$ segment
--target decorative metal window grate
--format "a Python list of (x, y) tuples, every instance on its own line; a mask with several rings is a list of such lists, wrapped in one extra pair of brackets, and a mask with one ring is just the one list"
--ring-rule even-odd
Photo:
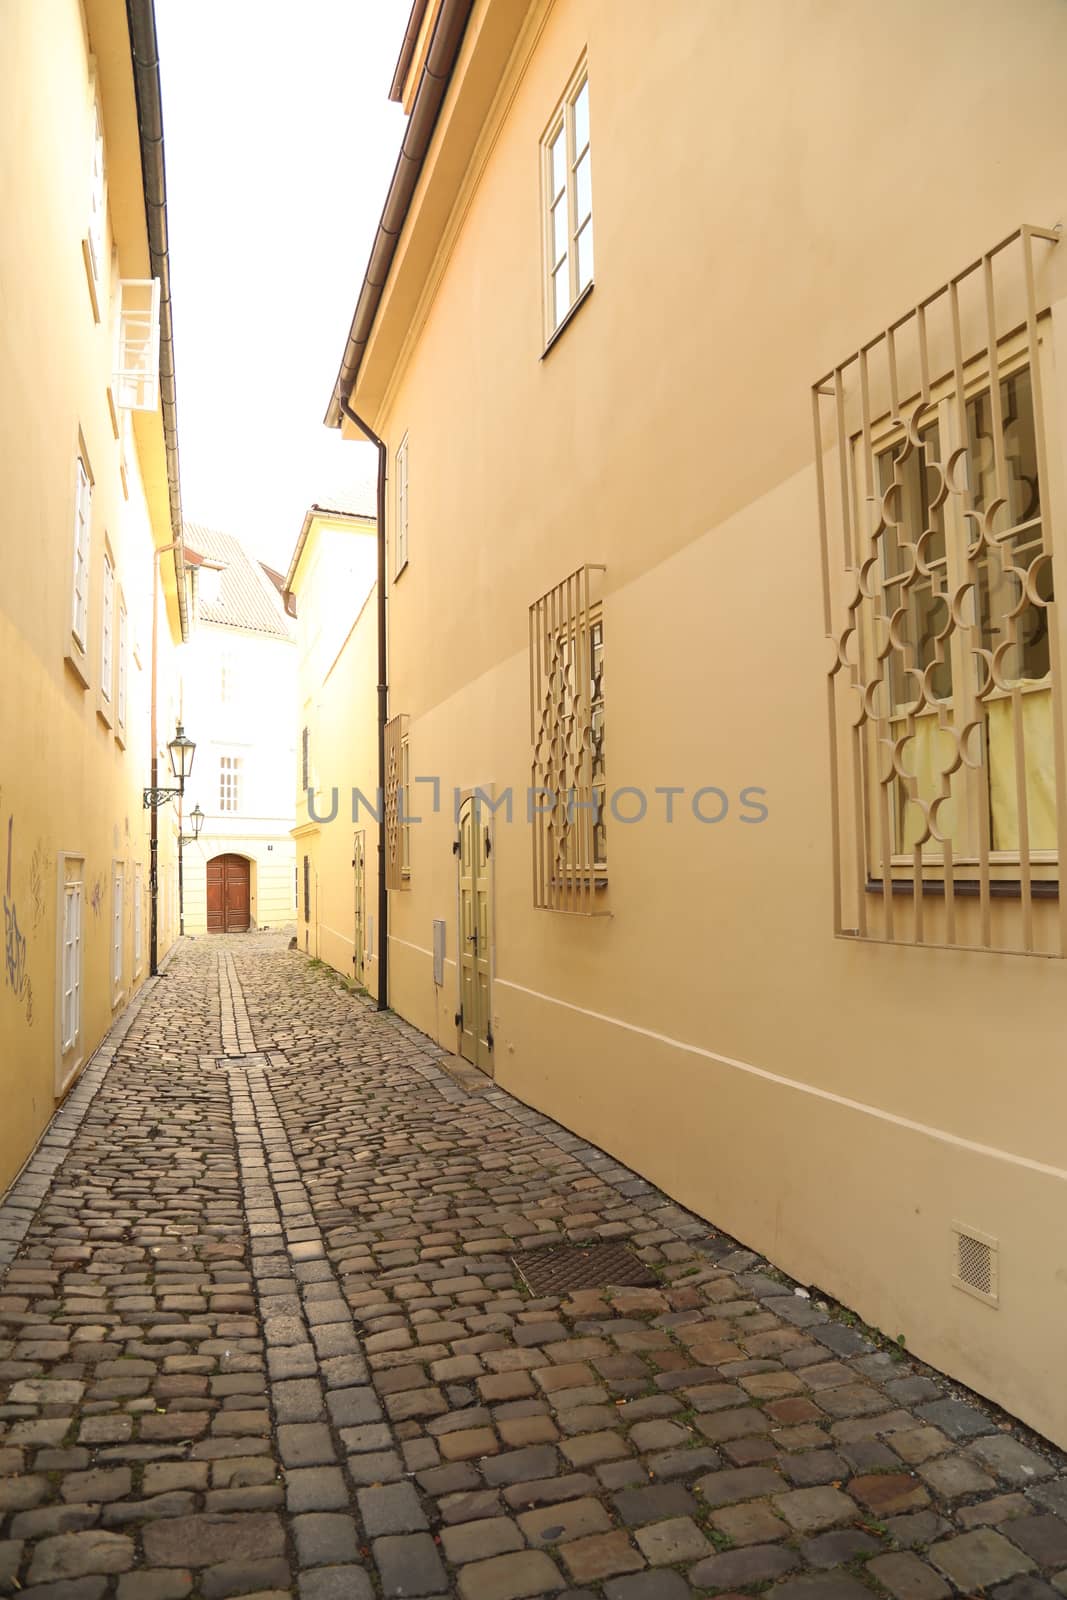
[(1026, 225), (988, 251), (823, 377), (813, 390), (825, 616), (832, 647), (829, 688), (836, 933), (845, 937), (1062, 956), (1067, 948), (1067, 897), (1058, 896), (1066, 814), (1060, 626), (1052, 586), (1053, 495), (1044, 394), (1051, 365), (1041, 276), (1058, 233)]
[(583, 566), (530, 606), (531, 734), (533, 748), (530, 811), (533, 833), (533, 876), (534, 906), (587, 915), (597, 912), (596, 894), (607, 882), (604, 743), (604, 639), (601, 603), (592, 592), (591, 575), (604, 573), (604, 566)]
[(383, 799), (386, 857), (386, 887), (398, 890), (408, 887), (410, 854), (410, 823), (405, 820), (410, 810), (408, 798), (408, 756), (407, 717), (399, 714), (385, 725), (385, 791)]

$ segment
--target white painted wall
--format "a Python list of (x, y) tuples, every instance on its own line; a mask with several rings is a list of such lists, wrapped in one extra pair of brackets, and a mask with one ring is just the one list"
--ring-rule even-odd
[[(295, 922), (294, 847), (290, 832), (294, 823), (293, 788), (297, 710), (297, 654), (295, 642), (200, 621), (187, 648), (184, 681), (184, 718), (187, 731), (197, 744), (193, 775), (186, 792), (186, 817), (198, 802), (207, 817), (198, 843), (184, 847), (185, 933), (206, 933), (206, 864), (215, 855), (233, 851), (251, 860), (251, 926), (281, 928)], [(222, 811), (221, 758), (240, 760), (237, 810)]]

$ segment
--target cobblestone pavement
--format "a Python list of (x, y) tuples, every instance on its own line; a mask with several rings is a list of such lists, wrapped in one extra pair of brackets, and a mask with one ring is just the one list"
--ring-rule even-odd
[[(405, 1024), (376, 1014), (275, 937), (187, 942), (78, 1087), (0, 1213), (0, 1511), (0, 1588), (40, 1600), (220, 1600), (231, 1595), (322, 1600), (416, 1597), (683, 1600), (690, 1595), (771, 1592), (776, 1600), (989, 1595), (1004, 1600), (1067, 1596), (1066, 1464), (899, 1353), (883, 1351), (613, 1160), (496, 1089), (469, 1095), (436, 1065), (441, 1053)], [(659, 1285), (529, 1298), (509, 1257), (540, 1242), (626, 1240), (655, 1271)]]

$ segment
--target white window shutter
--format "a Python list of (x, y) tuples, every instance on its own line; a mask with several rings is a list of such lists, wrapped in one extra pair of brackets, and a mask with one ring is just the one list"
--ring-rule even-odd
[(99, 97), (94, 99), (92, 126), (93, 130), (90, 181), (90, 199), (87, 238), (90, 267), (94, 284), (99, 285), (104, 261), (106, 205), (106, 191), (104, 157), (103, 123)]
[(72, 631), (83, 650), (86, 644), (91, 503), (91, 485), (84, 462), (79, 455), (77, 462), (77, 472), (74, 539), (74, 560), (72, 606)]

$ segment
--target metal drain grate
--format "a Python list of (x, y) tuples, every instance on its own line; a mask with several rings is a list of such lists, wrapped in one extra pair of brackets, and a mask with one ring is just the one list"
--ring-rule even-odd
[(606, 1286), (654, 1286), (658, 1284), (656, 1276), (627, 1246), (613, 1243), (601, 1243), (584, 1247), (568, 1245), (547, 1247), (518, 1253), (510, 1259), (527, 1288), (535, 1295), (556, 1295), (579, 1289), (599, 1288)]

